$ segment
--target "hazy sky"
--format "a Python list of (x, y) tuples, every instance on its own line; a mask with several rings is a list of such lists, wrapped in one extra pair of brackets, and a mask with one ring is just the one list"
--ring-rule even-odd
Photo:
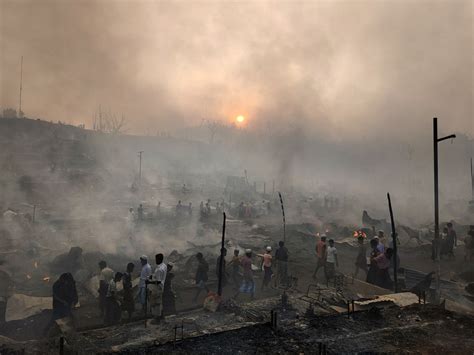
[(352, 137), (366, 139), (390, 136), (394, 133), (417, 136), (423, 128), (431, 129), (431, 117), (439, 116), (446, 130), (473, 133), (472, 87), (473, 83), (473, 1), (419, 1), (398, 0), (382, 1), (147, 1), (0, 0), (0, 107), (18, 107), (20, 57), (24, 55), (23, 110), (27, 116), (91, 125), (92, 117), (99, 107), (127, 116), (130, 132), (139, 133), (177, 128), (210, 119), (229, 121), (239, 114), (247, 116), (249, 126), (303, 127), (305, 131), (323, 134), (334, 139)]

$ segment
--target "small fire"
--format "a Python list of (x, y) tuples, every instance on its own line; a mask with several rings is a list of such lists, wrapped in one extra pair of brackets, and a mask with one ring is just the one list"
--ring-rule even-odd
[(29, 281), (31, 279), (31, 275), (27, 274), (26, 273), (26, 277)]
[(49, 282), (50, 281), (50, 277), (48, 276), (47, 276), (43, 278), (44, 283), (45, 282)]
[(34, 265), (35, 269), (39, 268), (38, 267), (38, 262), (36, 261), (35, 260)]
[(353, 237), (356, 238), (362, 237), (365, 238), (367, 237), (366, 233), (362, 232), (364, 231), (358, 230), (360, 231), (354, 231)]

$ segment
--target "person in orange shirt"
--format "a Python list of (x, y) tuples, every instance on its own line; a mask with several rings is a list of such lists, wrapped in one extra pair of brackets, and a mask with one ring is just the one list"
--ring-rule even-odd
[(316, 245), (316, 251), (317, 263), (316, 268), (313, 274), (313, 279), (316, 279), (318, 270), (321, 268), (325, 269), (327, 253), (326, 236), (322, 235), (320, 239)]

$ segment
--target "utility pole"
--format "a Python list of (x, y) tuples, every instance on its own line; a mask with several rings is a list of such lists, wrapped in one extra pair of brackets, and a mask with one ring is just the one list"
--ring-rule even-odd
[(139, 178), (138, 182), (140, 186), (141, 184), (142, 167), (142, 153), (145, 151), (140, 151), (138, 152), (139, 158)]
[(437, 292), (439, 297), (440, 279), (440, 248), (439, 225), (439, 205), (438, 182), (439, 182), (438, 175), (438, 143), (447, 139), (453, 139), (457, 136), (454, 134), (440, 138), (438, 138), (438, 128), (437, 119), (435, 116), (433, 119), (433, 141), (434, 163), (434, 202), (435, 236), (434, 235), (435, 243), (435, 257), (437, 265), (437, 274)]
[(474, 176), (473, 165), (473, 161), (472, 156), (470, 160), (471, 166), (470, 164), (471, 170), (471, 188), (472, 200), (474, 204)]
[(20, 82), (19, 99), (19, 106), (18, 117), (22, 117), (23, 116), (22, 111), (22, 76), (23, 60), (23, 56), (21, 56), (21, 65), (20, 78)]

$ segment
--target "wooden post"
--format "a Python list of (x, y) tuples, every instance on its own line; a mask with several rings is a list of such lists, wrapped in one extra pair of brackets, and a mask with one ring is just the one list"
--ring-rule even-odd
[(398, 253), (397, 242), (397, 235), (395, 227), (394, 217), (392, 207), (390, 195), (388, 192), (387, 194), (391, 223), (392, 234), (393, 246), (393, 253), (394, 281), (394, 292), (397, 293), (398, 291), (398, 279), (397, 274), (398, 266), (397, 257)]
[(59, 354), (62, 355), (64, 354), (64, 337), (61, 336), (60, 338), (59, 347)]
[(218, 289), (218, 295), (221, 296), (222, 294), (222, 278), (223, 274), (224, 254), (225, 233), (226, 223), (226, 215), (224, 211), (223, 214), (223, 222), (222, 233), (221, 248), (220, 257), (219, 268)]
[(279, 196), (281, 205), (283, 221), (283, 242), (286, 243), (286, 221), (284, 207), (282, 196), (280, 192), (279, 191)]

